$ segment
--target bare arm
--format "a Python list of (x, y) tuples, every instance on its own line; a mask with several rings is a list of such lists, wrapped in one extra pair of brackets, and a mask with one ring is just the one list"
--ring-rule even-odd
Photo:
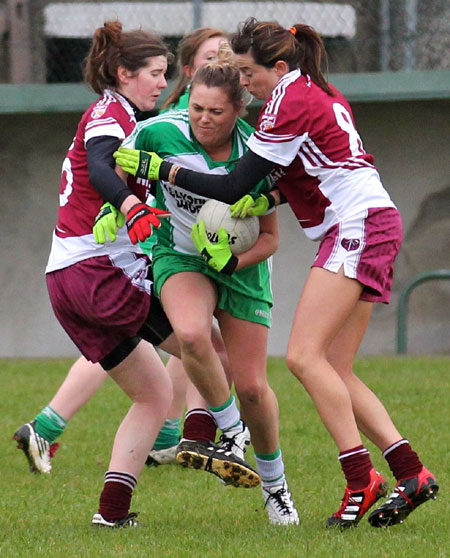
[(256, 243), (248, 250), (238, 255), (238, 262), (236, 270), (259, 263), (265, 260), (275, 253), (279, 246), (279, 232), (278, 227), (277, 212), (274, 211), (259, 218), (260, 222), (260, 234)]

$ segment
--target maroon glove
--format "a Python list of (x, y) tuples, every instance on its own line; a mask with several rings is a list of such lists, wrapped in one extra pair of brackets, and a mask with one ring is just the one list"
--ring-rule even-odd
[(138, 240), (142, 242), (152, 235), (152, 226), (157, 228), (161, 227), (160, 218), (165, 218), (171, 216), (170, 212), (149, 206), (143, 203), (136, 203), (128, 212), (126, 222), (128, 233), (132, 243), (137, 244)]

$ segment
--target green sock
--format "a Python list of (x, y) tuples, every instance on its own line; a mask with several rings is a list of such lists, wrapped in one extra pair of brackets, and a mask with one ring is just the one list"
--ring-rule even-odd
[(158, 435), (153, 446), (153, 450), (157, 450), (166, 449), (174, 446), (178, 444), (180, 440), (181, 436), (181, 419), (166, 419), (165, 422)]
[(228, 400), (223, 404), (217, 407), (210, 406), (209, 409), (213, 412), (219, 412), (224, 410), (231, 406), (234, 403), (235, 399), (233, 395), (231, 394)]
[(35, 428), (36, 432), (51, 444), (61, 435), (68, 422), (49, 406), (46, 406), (35, 418)]

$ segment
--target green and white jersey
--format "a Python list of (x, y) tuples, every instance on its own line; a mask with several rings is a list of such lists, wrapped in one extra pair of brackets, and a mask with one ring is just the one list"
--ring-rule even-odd
[(186, 88), (186, 89), (182, 95), (181, 95), (176, 103), (173, 103), (166, 108), (160, 111), (160, 115), (168, 111), (172, 111), (182, 109), (186, 109), (188, 108), (189, 96), (189, 90), (190, 86), (189, 84)]
[[(164, 282), (170, 275), (184, 271), (192, 271), (205, 274), (213, 280), (218, 290), (218, 307), (237, 318), (262, 324), (270, 327), (270, 309), (272, 305), (271, 276), (272, 258), (255, 265), (238, 270), (230, 276), (217, 272), (206, 263), (195, 248), (190, 236), (192, 224), (195, 223), (199, 210), (209, 198), (197, 195), (164, 181), (158, 181), (156, 191), (157, 207), (170, 210), (171, 218), (161, 220), (161, 227), (156, 230), (157, 241), (153, 248), (153, 266), (155, 281), (155, 289), (158, 294)], [(195, 139), (189, 124), (188, 111), (184, 109), (164, 113), (156, 117), (138, 123), (132, 134), (122, 145), (127, 147), (156, 152), (166, 160), (192, 170), (216, 174), (226, 174), (232, 170), (241, 156), (245, 153), (247, 140), (253, 131), (252, 126), (239, 118), (233, 131), (233, 143), (231, 155), (227, 161), (213, 161)], [(270, 179), (264, 179), (258, 186), (259, 191), (268, 191), (270, 187)]]
[[(154, 151), (167, 161), (198, 172), (217, 174), (225, 174), (231, 171), (245, 152), (247, 140), (254, 129), (242, 119), (238, 119), (233, 132), (233, 143), (231, 155), (227, 161), (213, 161), (194, 137), (190, 127), (187, 109), (165, 112), (156, 117), (137, 123), (133, 133), (124, 141), (123, 146), (148, 151)], [(199, 255), (190, 236), (192, 226), (195, 222), (200, 208), (209, 198), (197, 195), (165, 181), (158, 181), (156, 191), (157, 207), (171, 211), (171, 218), (161, 220), (161, 227), (156, 230), (158, 244), (170, 248), (184, 254)], [(258, 186), (258, 190), (267, 192), (270, 188), (270, 179), (264, 179)]]

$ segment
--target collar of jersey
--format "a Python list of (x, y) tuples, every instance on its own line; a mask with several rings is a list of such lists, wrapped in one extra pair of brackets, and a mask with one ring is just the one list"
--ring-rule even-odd
[(225, 161), (213, 161), (209, 155), (205, 150), (202, 145), (198, 142), (194, 134), (190, 125), (189, 126), (191, 139), (195, 148), (205, 159), (210, 169), (218, 167), (224, 167), (228, 170), (234, 166), (239, 159), (237, 136), (237, 127), (235, 126), (232, 133), (232, 150), (229, 158)]

